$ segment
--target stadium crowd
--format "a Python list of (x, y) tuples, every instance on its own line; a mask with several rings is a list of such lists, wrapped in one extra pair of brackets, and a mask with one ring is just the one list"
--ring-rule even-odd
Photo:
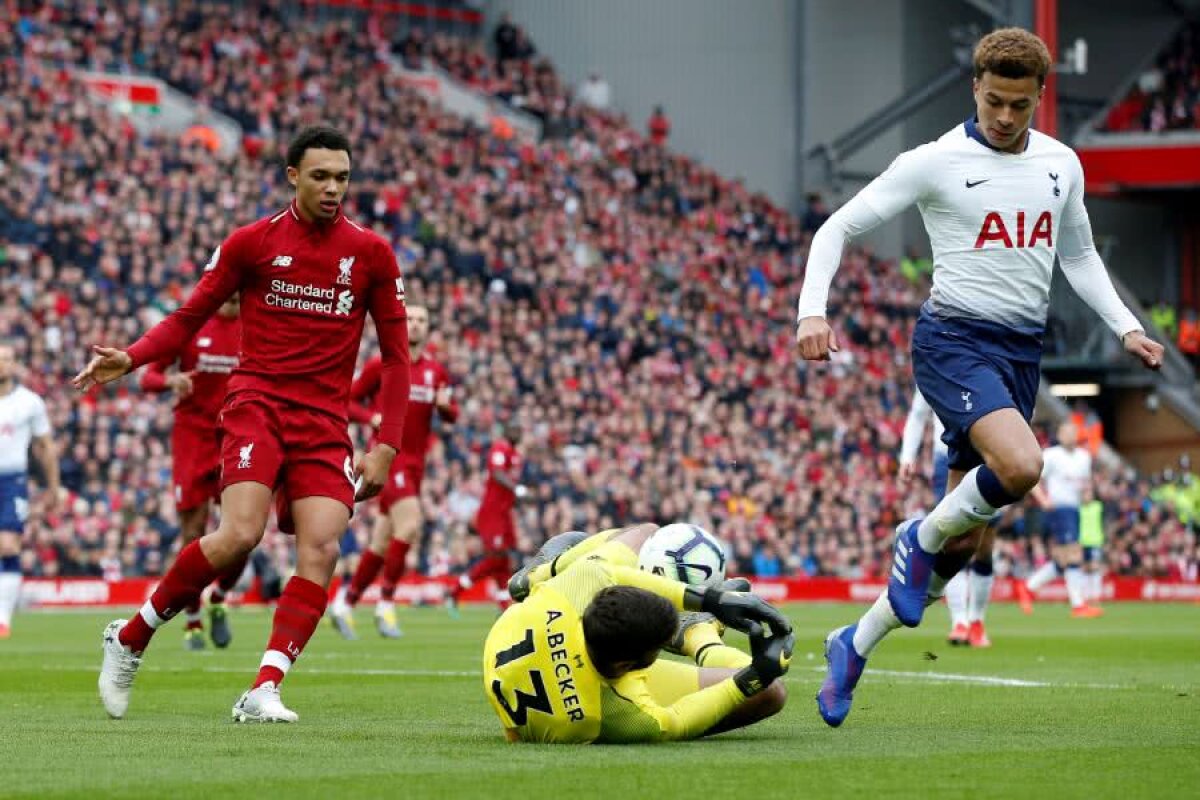
[(1200, 128), (1200, 29), (1200, 22), (1192, 21), (1185, 25), (1149, 68), (1143, 71), (1127, 94), (1108, 111), (1103, 128), (1112, 132), (1162, 132), (1174, 130), (1194, 130)]
[[(803, 219), (649, 140), (619, 114), (580, 104), (529, 42), (498, 61), (478, 42), (388, 30), (376, 21), (362, 37), (342, 20), (290, 27), (269, 4), (232, 6), (184, 1), (173, 5), (53, 6), (0, 25), (0, 231), (0, 338), (15, 342), (27, 386), (46, 397), (61, 454), (66, 501), (54, 512), (34, 498), (23, 560), (29, 575), (154, 575), (171, 558), (178, 528), (170, 491), (170, 401), (140, 393), (132, 380), (76, 397), (68, 385), (92, 343), (126, 344), (181, 302), (212, 250), (231, 230), (283, 207), (289, 197), (279, 157), (289, 137), (306, 124), (334, 120), (356, 144), (348, 213), (391, 240), (413, 296), (428, 304), (436, 326), (431, 349), (456, 378), (462, 411), (457, 425), (440, 430), (423, 487), (428, 541), (415, 557), (430, 575), (458, 571), (475, 547), (467, 529), (483, 488), (485, 449), (499, 419), (521, 420), (529, 497), (517, 510), (524, 552), (562, 529), (594, 530), (632, 520), (688, 518), (730, 542), (737, 571), (754, 574), (879, 575), (889, 557), (892, 527), (905, 515), (933, 502), (926, 480), (915, 489), (896, 484), (896, 454), (912, 387), (906, 345), (928, 282), (910, 279), (865, 246), (848, 249), (833, 297), (842, 346), (830, 365), (808, 366), (793, 354), (794, 309), (808, 240), (825, 213), (818, 200)], [(92, 102), (72, 68), (150, 72), (241, 122), (254, 145), (225, 160), (199, 143), (140, 133), (125, 119)], [(1123, 573), (1196, 575), (1197, 539), (1169, 502), (1153, 503), (1146, 479), (1106, 473), (1097, 483), (1110, 515), (1109, 568)], [(498, 137), (432, 106), (391, 71), (388, 57), (432, 57), (461, 78), (559, 124), (541, 144)], [(1035, 539), (1006, 549), (1018, 572), (1046, 555)], [(367, 503), (351, 523), (363, 540), (376, 511)], [(276, 533), (265, 544), (286, 569), (287, 539)], [(1017, 535), (1031, 525), (1014, 513), (1005, 528)]]

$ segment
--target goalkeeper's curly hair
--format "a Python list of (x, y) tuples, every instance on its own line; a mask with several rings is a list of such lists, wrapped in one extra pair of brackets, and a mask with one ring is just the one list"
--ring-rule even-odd
[(584, 636), (595, 667), (606, 678), (619, 677), (622, 671), (616, 665), (633, 663), (635, 669), (648, 667), (675, 633), (678, 623), (678, 613), (672, 604), (664, 598), (642, 589), (626, 586), (609, 586), (597, 593), (584, 612), (582, 620)]
[(975, 48), (973, 57), (974, 77), (979, 80), (986, 71), (1004, 78), (1017, 79), (1036, 77), (1039, 86), (1043, 85), (1052, 65), (1051, 55), (1045, 43), (1038, 36), (1021, 28), (1011, 27), (996, 30), (981, 38)]

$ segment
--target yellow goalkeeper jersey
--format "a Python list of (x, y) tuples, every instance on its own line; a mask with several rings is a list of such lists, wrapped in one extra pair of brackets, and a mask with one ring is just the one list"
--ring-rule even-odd
[(494, 625), (485, 644), (483, 662), (484, 692), (511, 740), (554, 743), (639, 742), (693, 738), (703, 734), (745, 699), (731, 678), (700, 691), (698, 667), (661, 660), (647, 669), (633, 671), (613, 681), (606, 680), (594, 668), (583, 636), (582, 615), (594, 596), (606, 586), (630, 585), (661, 595), (682, 611), (685, 585), (591, 555), (557, 576), (535, 586), (526, 600), (509, 608)]

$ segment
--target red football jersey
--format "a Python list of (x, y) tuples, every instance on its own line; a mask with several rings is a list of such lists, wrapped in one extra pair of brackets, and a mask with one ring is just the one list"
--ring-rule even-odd
[[(409, 401), (398, 458), (423, 461), (429, 448), (432, 419), (435, 409), (443, 420), (453, 424), (459, 413), (457, 402), (452, 399), (450, 407), (443, 409), (436, 406), (437, 392), (451, 385), (449, 373), (441, 363), (423, 354), (410, 368), (410, 384)], [(356, 422), (368, 423), (375, 413), (382, 413), (382, 395), (379, 391), (382, 371), (382, 359), (376, 355), (366, 362), (360, 375), (352, 384), (350, 392), (351, 405), (350, 416)], [(371, 402), (366, 406), (356, 405), (369, 397)]]
[[(477, 515), (477, 528), (483, 529), (486, 525), (485, 520), (510, 515), (516, 503), (515, 486), (520, 476), (522, 465), (521, 457), (511, 442), (501, 439), (493, 443), (487, 456), (488, 476), (483, 497)], [(502, 473), (508, 475), (512, 480), (515, 488), (509, 488), (498, 481), (495, 476)]]
[[(241, 322), (239, 317), (227, 318), (215, 315), (203, 325), (197, 335), (187, 343), (177, 359), (179, 372), (189, 373), (192, 381), (192, 392), (175, 405), (175, 425), (203, 429), (215, 429), (218, 424), (218, 416), (224, 401), (230, 375), (238, 365), (241, 342)], [(142, 389), (149, 392), (162, 392), (168, 389), (166, 371), (175, 361), (163, 361), (152, 362), (141, 377)]]
[(185, 304), (141, 337), (128, 350), (134, 368), (153, 361), (173, 359), (228, 296), (240, 290), (243, 339), (240, 362), (228, 384), (228, 397), (249, 390), (346, 419), (349, 392), (366, 313), (369, 309), (378, 333), (383, 360), (381, 387), (384, 417), (377, 439), (399, 450), (409, 391), (409, 353), (402, 277), (390, 247), (383, 239), (339, 214), (329, 222), (307, 222), (299, 215), (294, 202), (285, 210), (235, 231), (214, 251), (201, 279)]

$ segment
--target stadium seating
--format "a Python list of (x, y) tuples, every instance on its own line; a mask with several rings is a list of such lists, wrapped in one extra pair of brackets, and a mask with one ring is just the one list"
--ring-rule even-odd
[[(140, 394), (132, 380), (77, 398), (67, 385), (92, 343), (127, 344), (181, 301), (214, 246), (235, 227), (265, 215), (288, 201), (279, 155), (288, 138), (302, 126), (326, 120), (345, 129), (356, 146), (348, 213), (392, 240), (410, 286), (434, 311), (436, 353), (459, 379), (463, 414), (432, 452), (424, 490), (430, 538), (421, 560), (432, 572), (459, 569), (472, 554), (467, 526), (482, 490), (483, 455), (496, 420), (515, 414), (527, 429), (525, 481), (534, 497), (519, 510), (523, 550), (564, 529), (597, 529), (628, 520), (689, 518), (730, 541), (738, 570), (853, 576), (881, 574), (898, 519), (932, 503), (927, 481), (916, 492), (895, 484), (895, 456), (911, 390), (906, 344), (927, 284), (911, 281), (867, 247), (848, 250), (834, 294), (843, 347), (828, 367), (800, 364), (793, 352), (794, 307), (811, 230), (745, 187), (649, 142), (624, 117), (578, 105), (548, 62), (532, 57), (495, 62), (479, 41), (369, 29), (355, 36), (344, 21), (304, 22), (250, 6), (182, 2), (167, 8), (127, 4), (95, 12), (54, 8), (0, 29), (0, 85), (0, 219), (0, 336), (16, 341), (29, 385), (46, 396), (60, 444), (69, 503), (53, 514), (34, 501), (25, 560), (30, 574), (155, 574), (171, 556), (177, 524), (170, 496), (169, 402)], [(139, 135), (126, 121), (93, 104), (69, 72), (72, 67), (149, 72), (237, 120), (261, 146), (224, 161), (201, 145)], [(1100, 491), (1111, 511), (1109, 568), (1149, 576), (1196, 569), (1197, 542), (1169, 505), (1152, 503), (1147, 479), (1105, 473)], [(458, 78), (558, 124), (541, 144), (498, 138), (436, 109), (390, 74), (388, 55), (428, 56)], [(1021, 539), (1007, 551), (1019, 570), (1046, 555)], [(369, 505), (352, 522), (362, 538), (375, 514)], [(267, 547), (285, 565), (288, 543), (272, 534)], [(1005, 526), (1019, 532), (1018, 510)]]

